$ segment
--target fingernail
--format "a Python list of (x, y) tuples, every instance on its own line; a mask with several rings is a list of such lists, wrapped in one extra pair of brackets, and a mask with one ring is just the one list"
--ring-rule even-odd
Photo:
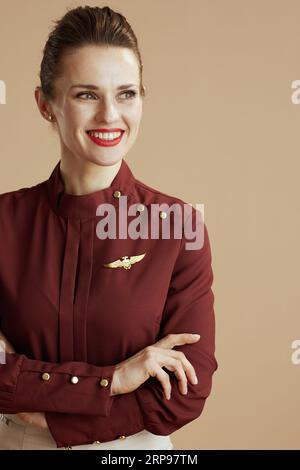
[(198, 382), (198, 380), (196, 376), (194, 376), (192, 382), (193, 384), (197, 384)]
[(192, 336), (195, 338), (199, 338), (201, 336), (198, 334), (193, 334)]

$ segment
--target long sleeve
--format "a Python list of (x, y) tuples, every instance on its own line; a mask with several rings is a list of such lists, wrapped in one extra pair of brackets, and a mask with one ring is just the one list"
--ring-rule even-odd
[[(203, 234), (203, 245), (201, 249), (189, 250), (185, 249), (185, 243), (187, 239), (183, 237), (180, 251), (174, 268), (167, 299), (165, 304), (160, 331), (159, 339), (171, 333), (198, 333), (202, 337), (195, 343), (176, 347), (175, 349), (183, 352), (194, 367), (198, 378), (198, 384), (194, 385), (188, 381), (188, 392), (185, 396), (179, 391), (178, 380), (173, 373), (166, 371), (170, 375), (171, 388), (171, 400), (165, 400), (161, 385), (155, 378), (151, 378), (135, 391), (142, 410), (146, 429), (154, 434), (167, 435), (177, 430), (187, 423), (199, 417), (203, 409), (206, 399), (210, 393), (212, 384), (212, 376), (218, 365), (214, 355), (215, 345), (214, 295), (211, 288), (213, 280), (213, 274), (211, 264), (211, 252), (207, 228), (203, 221), (197, 227)], [(193, 211), (193, 225), (195, 222), (195, 211)]]
[(13, 354), (6, 354), (6, 363), (0, 365), (0, 412), (5, 413), (10, 413), (42, 411), (52, 411), (66, 413), (97, 414), (108, 417), (114, 398), (110, 395), (112, 378), (115, 366), (100, 367), (81, 362), (53, 363), (30, 359), (24, 355)]

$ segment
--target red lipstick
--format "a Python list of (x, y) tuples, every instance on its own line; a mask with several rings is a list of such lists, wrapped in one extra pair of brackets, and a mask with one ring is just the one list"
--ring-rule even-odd
[[(99, 129), (91, 129), (87, 131), (86, 132), (90, 139), (96, 144), (100, 146), (110, 147), (119, 144), (122, 139), (123, 135), (125, 131), (121, 129), (116, 129), (118, 128), (110, 129), (103, 128)], [(91, 135), (91, 132), (111, 133), (112, 132), (121, 132), (120, 136), (112, 140), (104, 139), (99, 138), (94, 135)]]

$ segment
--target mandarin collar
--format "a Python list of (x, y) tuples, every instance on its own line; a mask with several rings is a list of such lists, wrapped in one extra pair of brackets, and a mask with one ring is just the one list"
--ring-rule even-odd
[(127, 163), (122, 158), (122, 162), (117, 174), (109, 187), (95, 192), (84, 195), (72, 195), (65, 192), (64, 182), (61, 175), (60, 167), (61, 159), (55, 166), (47, 182), (47, 191), (51, 205), (55, 212), (63, 217), (84, 219), (96, 217), (96, 210), (98, 205), (102, 203), (110, 203), (117, 207), (120, 196), (127, 196), (127, 202), (131, 201), (132, 192), (134, 184), (135, 178)]

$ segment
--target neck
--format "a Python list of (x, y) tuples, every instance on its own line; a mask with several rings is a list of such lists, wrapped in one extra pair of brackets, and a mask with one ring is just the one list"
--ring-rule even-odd
[(60, 167), (61, 175), (64, 182), (65, 192), (72, 195), (85, 195), (108, 188), (117, 174), (122, 163), (122, 159), (115, 164), (108, 166), (100, 165), (87, 161), (80, 161), (73, 157), (62, 156), (61, 158)]

